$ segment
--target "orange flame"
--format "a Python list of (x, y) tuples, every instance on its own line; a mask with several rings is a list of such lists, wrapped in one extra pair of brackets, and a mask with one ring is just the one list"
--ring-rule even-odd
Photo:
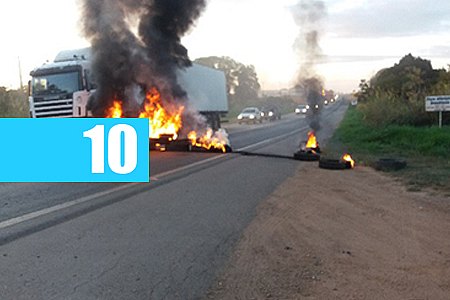
[(212, 149), (216, 149), (220, 150), (224, 153), (226, 153), (226, 145), (230, 143), (228, 143), (228, 139), (223, 131), (219, 131), (214, 134), (212, 129), (208, 128), (206, 132), (203, 136), (199, 137), (197, 136), (197, 132), (192, 131), (188, 134), (188, 138), (191, 142), (193, 146), (206, 149), (208, 150)]
[(105, 117), (110, 118), (119, 118), (123, 117), (122, 102), (117, 100), (116, 99), (113, 103), (113, 106), (108, 109), (107, 116)]
[(164, 108), (161, 104), (161, 96), (159, 92), (156, 88), (153, 88), (147, 93), (144, 105), (144, 110), (140, 113), (139, 118), (148, 118), (149, 122), (150, 138), (157, 139), (161, 137), (161, 135), (172, 135), (174, 140), (178, 138), (178, 134), (182, 126), (182, 114), (184, 110), (183, 106), (177, 108), (173, 107), (169, 108), (169, 107)]
[(348, 162), (350, 162), (351, 166), (351, 168), (354, 168), (355, 166), (355, 162), (351, 156), (350, 154), (345, 154), (342, 156), (342, 160)]
[[(167, 140), (171, 141), (176, 140), (182, 127), (182, 114), (184, 110), (183, 106), (179, 107), (165, 103), (164, 108), (161, 99), (161, 95), (156, 88), (152, 88), (147, 94), (144, 101), (144, 106), (138, 117), (141, 118), (148, 118), (149, 122), (150, 139), (159, 139), (164, 135), (172, 136)], [(213, 149), (217, 149), (225, 153), (227, 150), (226, 146), (229, 145), (228, 136), (225, 131), (221, 130), (214, 133), (212, 129), (208, 128), (205, 133), (201, 137), (197, 132), (192, 131), (188, 134), (188, 138), (193, 146), (209, 150)], [(112, 106), (107, 113), (107, 118), (119, 118), (123, 117), (122, 101), (114, 101)], [(165, 145), (157, 144), (155, 145), (162, 151), (166, 151)]]
[(308, 139), (306, 144), (306, 148), (314, 148), (312, 149), (318, 148), (318, 143), (315, 135), (313, 131), (310, 131), (308, 134)]

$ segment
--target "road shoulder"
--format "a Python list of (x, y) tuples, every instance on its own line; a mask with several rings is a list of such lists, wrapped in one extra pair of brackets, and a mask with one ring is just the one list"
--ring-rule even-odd
[(298, 169), (295, 175), (287, 180), (265, 201), (258, 208), (256, 217), (244, 232), (227, 265), (206, 297), (212, 299), (408, 299), (447, 299), (450, 292), (450, 199), (443, 196), (409, 192), (400, 183), (385, 175), (365, 167), (358, 167), (354, 170), (344, 171), (328, 171), (319, 169), (313, 164)]

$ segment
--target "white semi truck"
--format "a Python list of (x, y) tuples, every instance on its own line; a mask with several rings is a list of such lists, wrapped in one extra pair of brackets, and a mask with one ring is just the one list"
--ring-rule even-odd
[[(30, 117), (35, 118), (74, 117), (87, 117), (92, 116), (87, 109), (87, 105), (90, 95), (95, 92), (95, 84), (91, 79), (90, 48), (62, 51), (56, 57), (52, 63), (46, 63), (30, 72), (31, 78), (29, 89)], [(196, 64), (178, 71), (178, 81), (188, 95), (189, 105), (206, 117), (210, 126), (215, 130), (220, 128), (220, 117), (228, 112), (228, 103), (226, 87), (226, 79), (224, 73), (218, 70)]]

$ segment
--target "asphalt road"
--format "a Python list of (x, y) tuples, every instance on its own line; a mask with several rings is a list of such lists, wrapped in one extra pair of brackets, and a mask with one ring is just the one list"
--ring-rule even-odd
[[(151, 183), (144, 184), (0, 184), (0, 299), (194, 299), (202, 297), (222, 267), (241, 232), (254, 217), (256, 207), (280, 184), (304, 163), (293, 160), (223, 154), (151, 152)], [(290, 115), (279, 121), (255, 125), (227, 124), (232, 146), (236, 150), (292, 155), (301, 140), (305, 139), (308, 128), (308, 120), (301, 116)], [(346, 110), (345, 103), (337, 103), (324, 109), (321, 114), (322, 128), (317, 134), (320, 141), (328, 138)]]

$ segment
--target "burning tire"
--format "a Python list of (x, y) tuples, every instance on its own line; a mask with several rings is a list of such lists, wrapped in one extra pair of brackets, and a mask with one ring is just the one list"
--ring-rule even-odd
[(350, 169), (352, 168), (351, 163), (346, 161), (334, 159), (327, 159), (321, 158), (319, 161), (319, 168), (333, 170), (339, 170)]
[(320, 154), (315, 152), (309, 151), (302, 151), (302, 150), (295, 153), (294, 154), (294, 159), (304, 161), (316, 161), (320, 159)]
[(407, 165), (406, 161), (404, 160), (389, 158), (382, 158), (384, 159), (379, 159), (375, 164), (375, 169), (381, 171), (396, 171), (405, 168)]

